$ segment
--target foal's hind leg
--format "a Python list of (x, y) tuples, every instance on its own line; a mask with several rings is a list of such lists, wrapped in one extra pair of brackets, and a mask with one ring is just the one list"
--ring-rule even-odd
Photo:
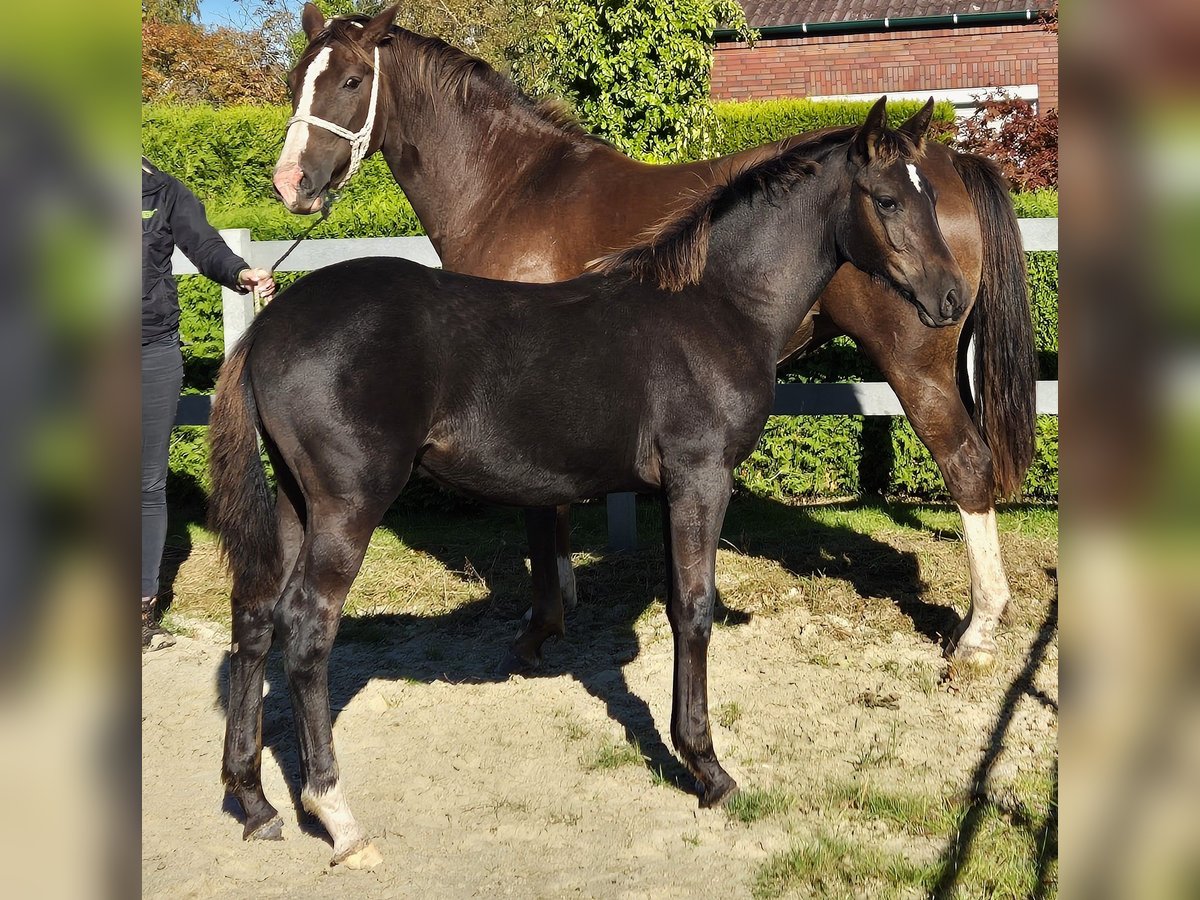
[(386, 507), (325, 499), (311, 503), (305, 548), (288, 587), (275, 610), (275, 627), (279, 630), (296, 723), (303, 780), (301, 796), (304, 807), (321, 821), (335, 843), (331, 866), (341, 863), (353, 868), (376, 865), (382, 859), (352, 815), (343, 792), (333, 746), (328, 690), (328, 662), (346, 595), (360, 567), (370, 536)]
[(550, 507), (528, 508), (525, 514), (532, 572), (534, 600), (529, 621), (510, 649), (509, 657), (504, 666), (506, 671), (519, 671), (537, 667), (541, 661), (540, 647), (549, 636), (561, 636), (565, 633), (563, 601), (559, 577), (561, 572), (556, 570), (553, 563), (556, 553), (556, 518), (559, 511)]
[(671, 739), (686, 766), (700, 781), (700, 806), (707, 807), (724, 802), (738, 786), (722, 767), (713, 749), (707, 699), (707, 656), (711, 633), (715, 600), (715, 568), (717, 544), (732, 485), (731, 472), (715, 466), (682, 474), (682, 481), (670, 483), (664, 494), (664, 539), (668, 570), (668, 615), (674, 638), (674, 678), (671, 721)]
[[(276, 592), (268, 597), (254, 598), (234, 597), (232, 601), (232, 641), (229, 666), (229, 689), (223, 769), (223, 781), (242, 806), (245, 816), (244, 839), (281, 839), (283, 821), (265, 796), (261, 785), (262, 717), (264, 672), (272, 638), (274, 610), (279, 596)], [(276, 471), (281, 473), (276, 505), (278, 538), (280, 543), (285, 585), (295, 564), (303, 538), (303, 525), (297, 508), (301, 501), (293, 483), (277, 462)]]
[(555, 536), (556, 558), (561, 595), (564, 606), (568, 609), (574, 609), (578, 601), (576, 580), (571, 561), (570, 526), (570, 505), (557, 506), (555, 521)]

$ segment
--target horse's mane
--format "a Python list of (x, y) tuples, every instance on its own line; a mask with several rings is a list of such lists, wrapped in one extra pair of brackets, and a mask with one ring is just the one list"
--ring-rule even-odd
[[(405, 53), (411, 53), (415, 62), (414, 75), (429, 94), (457, 95), (463, 103), (468, 102), (473, 92), (483, 88), (492, 96), (506, 101), (512, 106), (527, 112), (546, 124), (572, 138), (608, 145), (606, 141), (587, 132), (562, 101), (554, 99), (538, 102), (529, 98), (507, 77), (496, 71), (489, 63), (436, 37), (422, 35), (397, 26), (391, 26), (392, 42), (403, 43)], [(367, 15), (349, 14), (331, 19), (328, 25), (309, 42), (311, 48), (327, 40), (335, 40), (350, 48), (367, 63), (371, 62), (369, 54), (355, 39), (358, 28), (371, 20)]]
[(807, 138), (782, 144), (776, 153), (762, 161), (730, 170), (722, 180), (697, 195), (687, 208), (650, 227), (633, 246), (601, 257), (589, 263), (587, 270), (604, 274), (625, 272), (638, 281), (653, 280), (661, 290), (678, 291), (700, 280), (706, 264), (712, 222), (740, 201), (758, 195), (769, 197), (787, 191), (798, 182), (817, 171), (820, 163), (812, 158), (846, 139), (855, 129), (832, 129)]

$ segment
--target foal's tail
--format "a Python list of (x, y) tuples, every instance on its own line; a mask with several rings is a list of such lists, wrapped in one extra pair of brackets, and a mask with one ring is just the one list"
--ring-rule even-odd
[(1004, 498), (1017, 493), (1033, 456), (1035, 429), (1036, 358), (1025, 260), (1019, 227), (1007, 183), (998, 166), (990, 160), (970, 153), (954, 153), (954, 165), (972, 200), (981, 229), (982, 247), (982, 278), (973, 311), (972, 326), (976, 344), (974, 418), (992, 454), (995, 491)]
[(264, 473), (257, 438), (258, 417), (247, 365), (255, 329), (251, 327), (222, 366), (213, 403), (209, 429), (211, 492), (209, 502), (209, 526), (216, 531), (233, 578), (233, 595), (235, 602), (265, 597), (278, 589), (282, 565), (272, 498)]

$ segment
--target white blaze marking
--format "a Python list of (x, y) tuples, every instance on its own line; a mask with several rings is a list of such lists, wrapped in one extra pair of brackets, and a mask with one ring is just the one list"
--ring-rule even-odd
[(919, 192), (923, 192), (920, 176), (916, 167), (916, 166), (910, 163), (906, 165), (911, 180)]
[[(326, 47), (319, 52), (306, 71), (296, 111), (297, 115), (312, 116), (312, 107), (314, 100), (316, 83), (321, 74), (325, 72), (329, 65), (332, 53), (332, 47)], [(298, 165), (302, 154), (306, 148), (310, 130), (309, 123), (298, 121), (292, 123), (288, 130), (277, 168), (281, 168), (288, 165)]]

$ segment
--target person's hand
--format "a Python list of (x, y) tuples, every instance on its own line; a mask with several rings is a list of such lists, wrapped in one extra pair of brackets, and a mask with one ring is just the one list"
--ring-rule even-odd
[(263, 301), (269, 300), (275, 294), (276, 286), (272, 275), (267, 269), (243, 269), (238, 276), (239, 285), (249, 288), (253, 291), (256, 297)]

